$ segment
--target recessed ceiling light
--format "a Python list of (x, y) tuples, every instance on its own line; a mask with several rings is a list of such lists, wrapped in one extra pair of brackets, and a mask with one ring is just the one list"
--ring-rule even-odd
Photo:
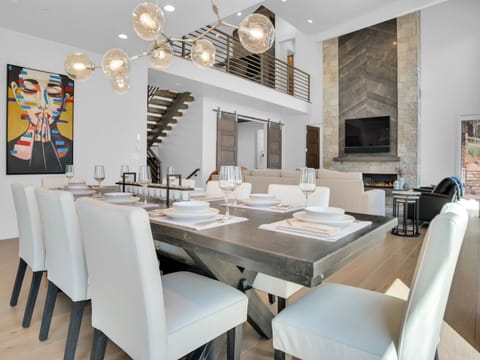
[(241, 16), (243, 14), (241, 12), (237, 12), (237, 16)]
[(313, 23), (313, 20), (312, 19), (308, 19), (307, 22), (309, 23)]
[(286, 2), (288, 0), (282, 0), (282, 2)]
[(164, 10), (168, 12), (172, 12), (175, 11), (175, 7), (172, 5), (169, 4), (164, 6)]
[(128, 35), (123, 33), (119, 33), (121, 34), (118, 34), (118, 38), (123, 39), (128, 39)]

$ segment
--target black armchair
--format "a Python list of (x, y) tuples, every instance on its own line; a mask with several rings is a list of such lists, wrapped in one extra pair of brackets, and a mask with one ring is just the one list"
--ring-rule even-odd
[(436, 187), (422, 187), (414, 190), (421, 192), (419, 203), (419, 217), (420, 221), (431, 221), (438, 213), (439, 215), (441, 209), (446, 203), (455, 201), (460, 199), (462, 190), (461, 187), (462, 186), (456, 178), (452, 178), (444, 178)]

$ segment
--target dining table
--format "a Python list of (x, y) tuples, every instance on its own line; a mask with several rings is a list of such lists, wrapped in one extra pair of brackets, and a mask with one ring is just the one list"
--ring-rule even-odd
[[(166, 223), (152, 217), (150, 222), (153, 236), (156, 240), (180, 247), (189, 255), (200, 269), (212, 277), (244, 291), (249, 298), (248, 313), (248, 321), (259, 334), (266, 338), (272, 338), (272, 321), (274, 314), (256, 291), (251, 291), (251, 285), (257, 273), (263, 273), (308, 287), (313, 287), (319, 284), (326, 278), (377, 243), (385, 239), (386, 235), (397, 223), (396, 217), (349, 213), (358, 221), (369, 221), (368, 225), (335, 241), (324, 241), (312, 238), (262, 229), (260, 225), (272, 223), (292, 217), (292, 212), (276, 212), (262, 211), (249, 208), (233, 207), (230, 211), (231, 216), (248, 218), (244, 221), (200, 230)], [(212, 202), (209, 206), (217, 208), (222, 212), (226, 209), (221, 202)]]

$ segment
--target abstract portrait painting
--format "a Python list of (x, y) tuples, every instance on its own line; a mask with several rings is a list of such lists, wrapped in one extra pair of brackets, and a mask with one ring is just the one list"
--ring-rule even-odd
[(64, 173), (66, 164), (73, 164), (73, 129), (74, 81), (64, 75), (7, 64), (7, 153), (7, 174), (41, 174)]

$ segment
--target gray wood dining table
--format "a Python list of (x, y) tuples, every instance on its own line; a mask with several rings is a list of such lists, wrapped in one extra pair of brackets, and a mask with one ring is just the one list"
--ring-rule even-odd
[[(390, 230), (397, 225), (397, 219), (389, 216), (379, 216), (351, 213), (357, 220), (369, 220), (372, 224), (334, 242), (330, 242), (261, 229), (260, 225), (274, 222), (292, 217), (292, 212), (279, 213), (240, 208), (231, 208), (231, 215), (245, 217), (249, 220), (202, 230), (195, 230), (151, 220), (151, 227), (154, 239), (183, 248), (203, 271), (222, 282), (245, 289), (254, 279), (259, 272), (309, 287), (317, 286), (326, 278), (376, 243), (382, 241)], [(271, 321), (274, 315), (266, 304), (255, 291), (245, 291), (249, 298), (248, 315), (249, 323), (262, 335), (267, 338), (272, 338)], [(210, 206), (217, 207), (223, 212), (224, 206), (214, 203)]]

